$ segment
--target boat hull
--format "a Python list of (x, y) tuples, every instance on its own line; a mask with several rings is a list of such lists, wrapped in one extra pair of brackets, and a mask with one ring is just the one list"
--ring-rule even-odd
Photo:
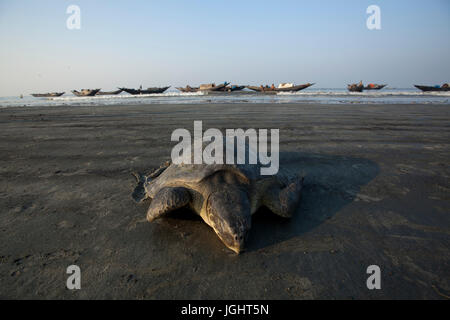
[(385, 87), (387, 86), (385, 85), (376, 85), (372, 87), (368, 86), (364, 87), (364, 90), (380, 90), (384, 88)]
[(118, 88), (132, 95), (151, 94), (157, 94), (165, 92), (171, 86), (166, 86), (168, 87), (156, 87), (144, 89), (140, 89), (124, 88)]
[(36, 97), (57, 97), (61, 96), (66, 92), (59, 92), (61, 93), (55, 92), (53, 93), (43, 93), (41, 94), (37, 93), (35, 94), (31, 94), (31, 96)]
[(216, 86), (207, 88), (200, 88), (196, 91), (207, 91), (205, 92), (214, 91), (222, 91), (230, 84), (225, 82), (225, 83), (220, 84)]
[(115, 95), (120, 94), (123, 90), (120, 89), (118, 90), (108, 92), (104, 92), (100, 91), (95, 94), (98, 95)]
[(308, 84), (304, 84), (291, 87), (287, 88), (276, 88), (275, 91), (278, 92), (297, 92), (301, 90), (305, 89), (315, 84), (313, 83), (306, 83)]
[(424, 92), (445, 92), (450, 91), (450, 87), (438, 87), (438, 88), (430, 86), (414, 85), (417, 88)]
[(187, 86), (183, 88), (184, 87), (177, 87), (176, 89), (180, 91), (185, 93), (190, 92), (205, 92), (222, 91), (226, 91), (226, 89), (229, 84), (229, 83), (224, 82), (226, 83), (223, 83), (213, 87), (203, 88), (197, 87), (193, 87)]
[(224, 87), (217, 91), (226, 92), (231, 92), (243, 90), (246, 87), (244, 86), (228, 86)]
[(180, 87), (176, 87), (176, 89), (180, 91), (185, 93), (190, 92), (196, 92), (200, 89), (197, 87), (186, 87), (184, 88)]
[(72, 90), (72, 93), (77, 96), (80, 97), (94, 96), (102, 89), (89, 89), (87, 90), (78, 91), (76, 90)]
[(362, 85), (348, 85), (348, 91), (353, 92), (363, 92), (364, 88), (364, 86)]
[(297, 85), (292, 87), (284, 88), (278, 88), (264, 87), (250, 86), (246, 86), (246, 88), (247, 88), (254, 91), (264, 93), (284, 92), (297, 92), (301, 90), (305, 89), (315, 84), (313, 83), (306, 83), (308, 84)]

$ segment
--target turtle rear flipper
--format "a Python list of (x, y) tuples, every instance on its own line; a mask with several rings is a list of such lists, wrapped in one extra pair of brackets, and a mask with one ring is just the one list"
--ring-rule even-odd
[(141, 202), (147, 198), (145, 189), (144, 185), (147, 180), (146, 176), (139, 173), (137, 173), (133, 172), (132, 175), (136, 178), (137, 184), (132, 194), (132, 197), (135, 202)]
[(154, 179), (158, 177), (163, 172), (167, 169), (170, 164), (170, 162), (166, 162), (158, 168), (154, 170), (150, 173), (148, 174), (148, 178), (150, 179)]
[(135, 178), (137, 182), (137, 185), (134, 190), (132, 194), (132, 197), (134, 201), (139, 203), (148, 198), (145, 188), (145, 184), (156, 178), (170, 166), (170, 161), (167, 161), (160, 166), (160, 167), (155, 169), (148, 174), (146, 175), (135, 172), (131, 173)]
[(304, 181), (304, 177), (297, 176), (290, 180), (288, 185), (283, 187), (275, 186), (269, 190), (264, 196), (262, 200), (264, 205), (268, 208), (274, 213), (282, 217), (287, 218), (291, 218), (297, 207), (301, 197), (301, 193)]

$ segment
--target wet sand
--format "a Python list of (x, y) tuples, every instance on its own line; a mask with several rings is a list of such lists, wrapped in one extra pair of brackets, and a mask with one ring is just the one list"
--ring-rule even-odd
[[(20, 298), (107, 299), (111, 298), (182, 299), (444, 299), (450, 295), (450, 169), (450, 105), (370, 105), (214, 104), (210, 105), (169, 105), (14, 108), (0, 110), (0, 298)], [(135, 183), (131, 173), (156, 167), (170, 156), (172, 130), (184, 127), (193, 132), (193, 120), (203, 120), (203, 128), (280, 128), (281, 165), (306, 175), (302, 201), (293, 220), (284, 220), (263, 209), (254, 216), (247, 252), (238, 256), (226, 249), (211, 229), (188, 211), (180, 211), (153, 224), (145, 222), (146, 204), (135, 204), (130, 196)], [(77, 264), (82, 272), (81, 290), (69, 291), (66, 287), (66, 267)], [(368, 265), (378, 265), (381, 269), (381, 290), (368, 290), (366, 285)]]

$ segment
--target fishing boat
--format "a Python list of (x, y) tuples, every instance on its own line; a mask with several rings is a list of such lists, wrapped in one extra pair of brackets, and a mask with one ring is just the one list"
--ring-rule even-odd
[(229, 84), (228, 82), (224, 82), (224, 83), (217, 85), (214, 84), (216, 83), (206, 84), (201, 84), (198, 90), (199, 91), (221, 91), (225, 89)]
[(424, 92), (443, 92), (450, 91), (450, 87), (448, 83), (447, 83), (440, 86), (432, 86), (414, 85), (414, 86)]
[(199, 89), (199, 87), (190, 87), (188, 84), (187, 86), (183, 88), (184, 87), (176, 87), (176, 89), (182, 92), (197, 92)]
[(35, 93), (31, 94), (31, 96), (36, 97), (57, 97), (61, 96), (66, 92), (54, 92), (50, 93)]
[(246, 86), (246, 88), (257, 92), (275, 92), (276, 88), (274, 87), (275, 86), (271, 87), (267, 85), (266, 86), (260, 85), (262, 86)]
[(72, 91), (73, 94), (80, 97), (93, 96), (94, 96), (102, 89), (81, 89), (81, 91), (73, 90)]
[(288, 86), (283, 86), (276, 88), (276, 91), (279, 92), (296, 92), (307, 88), (314, 85), (314, 83), (305, 83), (307, 84)]
[(198, 87), (191, 87), (188, 85), (184, 88), (176, 88), (179, 90), (183, 92), (196, 92), (200, 91), (204, 92), (221, 91), (225, 91), (227, 87), (230, 83), (229, 82), (225, 82), (217, 85), (214, 83), (208, 83), (202, 84)]
[(227, 86), (222, 88), (217, 91), (227, 92), (231, 92), (243, 90), (246, 86), (230, 85)]
[(348, 91), (353, 92), (363, 92), (364, 88), (364, 84), (363, 86), (362, 82), (357, 83), (359, 84), (349, 84), (348, 87)]
[(119, 94), (124, 90), (120, 89), (117, 89), (119, 90), (104, 92), (100, 91), (95, 94), (97, 95), (115, 95)]
[(181, 87), (179, 87), (175, 88), (182, 92), (208, 92), (221, 91), (225, 91), (225, 88), (229, 85), (228, 81), (223, 83), (218, 85), (215, 85), (215, 83), (206, 84), (202, 84), (198, 87), (190, 87), (188, 84), (185, 88)]
[(281, 84), (277, 87), (273, 86), (275, 85), (270, 86), (266, 85), (267, 86), (246, 86), (246, 89), (247, 88), (254, 91), (267, 93), (276, 92), (296, 92), (307, 88), (315, 84), (313, 83), (307, 83), (305, 84), (300, 85), (286, 84)]
[(379, 84), (373, 84), (371, 83), (364, 87), (364, 90), (380, 90), (387, 86), (386, 84), (381, 85)]
[(165, 92), (171, 86), (166, 86), (168, 87), (150, 87), (146, 89), (138, 88), (140, 89), (124, 88), (118, 88), (132, 95), (151, 94), (157, 94)]

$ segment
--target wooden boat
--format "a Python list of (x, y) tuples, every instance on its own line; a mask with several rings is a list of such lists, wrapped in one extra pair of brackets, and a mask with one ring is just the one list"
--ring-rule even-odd
[(227, 92), (231, 92), (243, 90), (246, 86), (230, 85), (227, 86), (222, 88), (217, 91)]
[(82, 89), (81, 91), (73, 90), (72, 91), (73, 94), (80, 97), (93, 96), (94, 96), (102, 89)]
[(30, 94), (34, 97), (57, 97), (61, 96), (66, 92), (54, 92), (52, 93), (38, 93)]
[(246, 88), (257, 92), (275, 92), (276, 88), (274, 87), (264, 86), (260, 85), (262, 86), (246, 86)]
[(221, 91), (225, 91), (225, 88), (230, 84), (227, 82), (225, 82), (216, 86), (214, 83), (208, 84), (202, 84), (198, 87), (190, 87), (188, 84), (185, 88), (179, 87), (175, 88), (182, 92), (206, 92)]
[(100, 91), (95, 94), (97, 95), (115, 95), (120, 94), (123, 90), (121, 89), (119, 89), (114, 91), (104, 92)]
[(364, 88), (364, 86), (361, 82), (358, 84), (349, 84), (348, 86), (348, 90), (351, 92), (363, 92)]
[(203, 84), (199, 87), (198, 91), (220, 91), (227, 87), (229, 84), (228, 82), (224, 82), (224, 83), (217, 85), (213, 84), (215, 83), (209, 84)]
[(299, 85), (295, 85), (291, 87), (280, 88), (276, 88), (276, 91), (279, 92), (296, 92), (307, 88), (315, 84), (313, 83), (307, 83), (305, 84)]
[(440, 87), (435, 86), (431, 86), (415, 85), (414, 86), (424, 92), (443, 92), (450, 91), (450, 87), (449, 84), (445, 84)]
[(150, 87), (146, 89), (140, 89), (142, 88), (137, 89), (127, 88), (118, 88), (132, 95), (149, 94), (157, 94), (165, 92), (171, 86), (166, 86), (168, 87)]
[(386, 88), (386, 84), (382, 85), (376, 84), (370, 84), (366, 86), (365, 85), (364, 90), (380, 90), (384, 88), (385, 86)]
[(170, 88), (170, 86), (165, 86), (167, 87), (152, 87), (145, 89), (147, 90), (142, 90), (143, 93), (148, 94), (156, 94), (165, 92), (166, 90)]
[(197, 92), (199, 89), (199, 87), (190, 87), (188, 84), (185, 88), (181, 87), (176, 87), (176, 89), (182, 92)]
[(248, 89), (259, 92), (287, 92), (296, 92), (307, 88), (315, 84), (313, 83), (306, 83), (306, 84), (290, 86), (291, 87), (281, 87), (283, 88), (277, 87), (279, 88), (272, 86), (270, 87), (266, 85), (265, 87), (261, 85), (262, 86), (246, 86)]

